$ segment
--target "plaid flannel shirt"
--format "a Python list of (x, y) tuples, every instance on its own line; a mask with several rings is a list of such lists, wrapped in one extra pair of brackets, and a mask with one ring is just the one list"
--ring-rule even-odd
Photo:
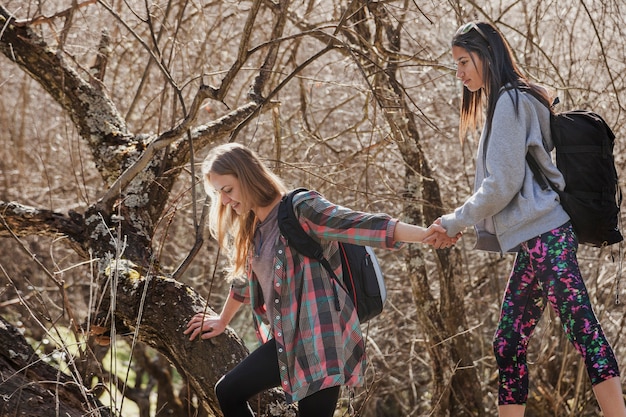
[[(365, 366), (365, 349), (359, 321), (352, 302), (343, 288), (332, 279), (322, 265), (290, 249), (285, 238), (280, 234), (277, 244), (274, 266), (272, 305), (265, 306), (257, 278), (248, 265), (248, 285), (241, 287), (232, 286), (230, 296), (240, 301), (252, 304), (258, 339), (263, 342), (271, 337), (275, 338), (282, 387), (288, 403), (297, 401), (322, 389), (339, 385), (356, 386), (362, 383)], [(336, 241), (398, 250), (403, 244), (392, 240), (397, 220), (385, 214), (370, 214), (351, 210), (331, 203), (314, 191), (297, 194), (293, 200), (294, 208), (304, 229), (312, 236), (321, 241), (326, 257), (339, 278), (341, 273), (341, 263)], [(340, 304), (340, 311), (336, 310), (332, 285), (336, 286)], [(267, 327), (263, 325), (269, 315), (270, 319)]]

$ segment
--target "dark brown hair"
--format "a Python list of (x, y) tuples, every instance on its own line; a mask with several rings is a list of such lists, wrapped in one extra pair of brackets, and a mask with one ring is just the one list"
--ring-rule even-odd
[(452, 46), (458, 46), (479, 57), (482, 61), (482, 71), (484, 79), (484, 88), (471, 93), (464, 85), (460, 113), (460, 127), (459, 134), (462, 141), (470, 130), (475, 129), (478, 125), (484, 108), (486, 108), (485, 121), (488, 136), (489, 134), (496, 103), (503, 87), (507, 89), (508, 94), (515, 95), (514, 100), (517, 112), (517, 98), (518, 90), (527, 91), (550, 109), (550, 98), (545, 88), (530, 82), (520, 69), (515, 61), (509, 45), (501, 33), (491, 24), (484, 22), (471, 22), (460, 27), (452, 39)]

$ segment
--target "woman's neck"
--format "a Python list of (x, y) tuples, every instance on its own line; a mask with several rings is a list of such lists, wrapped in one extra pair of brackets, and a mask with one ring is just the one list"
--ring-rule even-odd
[(254, 211), (259, 222), (263, 222), (267, 217), (274, 207), (279, 203), (283, 196), (279, 194), (274, 201), (271, 202), (268, 206), (255, 208)]

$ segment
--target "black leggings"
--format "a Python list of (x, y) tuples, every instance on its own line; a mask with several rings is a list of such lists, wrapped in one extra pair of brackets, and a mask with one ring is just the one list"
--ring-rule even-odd
[[(261, 392), (280, 385), (280, 379), (276, 349), (275, 340), (271, 339), (253, 352), (234, 368), (220, 379), (216, 385), (215, 390), (224, 417), (255, 417), (247, 402), (249, 398)], [(341, 386), (335, 386), (317, 392), (306, 397), (298, 402), (299, 412), (300, 417), (332, 417), (336, 407)]]

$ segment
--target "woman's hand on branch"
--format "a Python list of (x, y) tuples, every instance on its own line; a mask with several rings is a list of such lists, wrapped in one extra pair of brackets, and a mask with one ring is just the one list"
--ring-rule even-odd
[(190, 341), (193, 341), (196, 337), (200, 336), (201, 339), (208, 339), (216, 336), (224, 332), (226, 325), (220, 316), (209, 315), (203, 312), (204, 313), (198, 313), (192, 317), (190, 321), (187, 323), (187, 327), (183, 334), (190, 334)]

